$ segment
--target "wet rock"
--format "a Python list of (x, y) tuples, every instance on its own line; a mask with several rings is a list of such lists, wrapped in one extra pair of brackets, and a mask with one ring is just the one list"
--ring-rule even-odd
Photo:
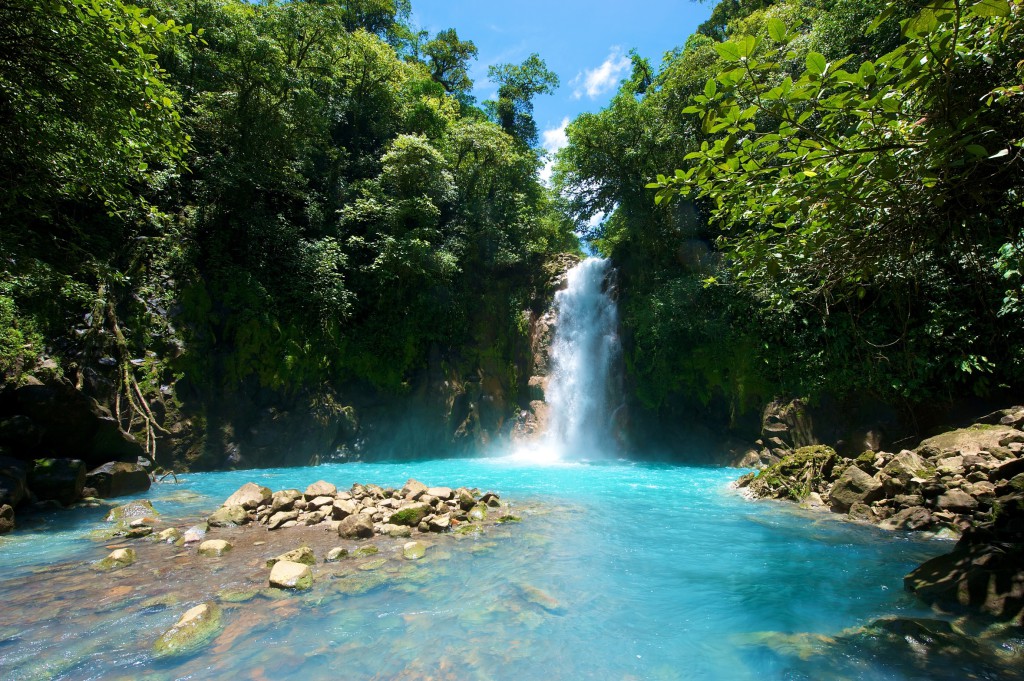
[(176, 528), (172, 527), (164, 530), (155, 535), (155, 539), (162, 542), (171, 543), (177, 542), (178, 540), (182, 539), (182, 532)]
[(418, 560), (424, 557), (426, 550), (426, 546), (420, 542), (412, 541), (403, 545), (403, 557), (408, 560)]
[(107, 557), (95, 564), (96, 569), (103, 571), (111, 571), (123, 568), (133, 564), (136, 560), (136, 554), (133, 548), (123, 548), (112, 551)]
[(883, 493), (882, 484), (856, 466), (849, 466), (834, 484), (830, 493), (829, 501), (834, 512), (846, 512), (856, 503), (868, 504), (881, 498)]
[(133, 521), (141, 519), (152, 520), (159, 516), (159, 511), (158, 513), (149, 500), (138, 500), (117, 506), (110, 510), (106, 517), (106, 521), (115, 523), (115, 531), (126, 532)]
[(199, 555), (209, 557), (219, 557), (230, 551), (233, 547), (227, 540), (217, 539), (203, 541), (199, 546), (198, 551)]
[(351, 515), (341, 520), (338, 526), (338, 535), (343, 538), (353, 539), (362, 538), (369, 538), (374, 536), (374, 528), (372, 519), (366, 515), (360, 514)]
[(941, 510), (946, 510), (965, 513), (975, 510), (978, 506), (977, 500), (965, 492), (959, 489), (950, 489), (939, 496), (936, 502), (936, 506)]
[(11, 532), (15, 528), (14, 515), (14, 510), (11, 505), (5, 504), (0, 507), (0, 535)]
[(202, 523), (188, 528), (184, 533), (181, 541), (185, 544), (200, 542), (204, 540), (209, 528), (208, 524)]
[(305, 564), (310, 566), (315, 564), (315, 558), (313, 550), (309, 547), (303, 546), (280, 555), (275, 558), (268, 559), (266, 563), (266, 567), (271, 568), (277, 563), (283, 561)]
[(88, 472), (85, 481), (85, 485), (94, 490), (93, 497), (108, 498), (123, 496), (145, 492), (150, 488), (151, 480), (146, 470), (138, 464), (123, 462), (109, 462)]
[(521, 517), (515, 515), (509, 514), (500, 516), (496, 521), (501, 524), (512, 523), (519, 523), (522, 521)]
[(500, 506), (500, 498), (498, 494), (492, 492), (488, 492), (480, 497), (480, 503), (485, 504), (490, 507), (496, 507)]
[(312, 586), (313, 580), (311, 571), (308, 565), (289, 561), (278, 561), (272, 568), (269, 579), (270, 586), (281, 589), (290, 589), (301, 590), (308, 589)]
[(137, 525), (129, 529), (125, 535), (128, 538), (142, 538), (153, 534), (154, 528), (148, 525)]
[(221, 631), (221, 610), (215, 603), (203, 603), (189, 610), (168, 630), (162, 634), (155, 642), (153, 646), (153, 652), (158, 657), (166, 657), (185, 654), (194, 652), (208, 643)]
[(298, 511), (292, 510), (294, 511), (283, 511), (273, 514), (268, 521), (267, 526), (269, 530), (275, 530), (284, 527), (287, 523), (296, 521), (299, 515)]
[(433, 516), (428, 522), (429, 531), (439, 533), (448, 532), (451, 528), (451, 518), (447, 515), (442, 515), (440, 516)]
[(464, 488), (460, 488), (456, 493), (456, 498), (461, 509), (468, 512), (472, 507), (476, 505), (476, 501), (473, 495), (469, 491)]
[(231, 495), (222, 505), (226, 507), (229, 506), (241, 506), (247, 510), (255, 510), (261, 505), (269, 503), (272, 498), (272, 493), (270, 489), (251, 482), (244, 485)]
[(486, 519), (487, 515), (487, 506), (480, 504), (478, 504), (471, 509), (468, 514), (468, 518), (472, 521), (482, 521)]
[(391, 515), (389, 522), (396, 525), (416, 526), (430, 513), (431, 509), (429, 505), (422, 503), (414, 503), (399, 510)]
[(560, 602), (544, 590), (527, 584), (519, 584), (515, 586), (524, 600), (535, 605), (552, 614), (563, 614), (564, 610)]
[(308, 501), (322, 496), (333, 497), (337, 492), (336, 486), (323, 480), (320, 480), (308, 486), (304, 494), (305, 497)]
[(365, 557), (378, 554), (380, 549), (374, 545), (367, 545), (369, 546), (364, 546), (355, 550), (350, 554), (354, 557)]
[(240, 505), (235, 505), (231, 506), (223, 506), (211, 515), (208, 519), (208, 524), (212, 527), (218, 527), (241, 526), (249, 523), (249, 517), (245, 509)]
[(330, 549), (325, 558), (325, 562), (330, 563), (338, 561), (348, 557), (349, 553), (348, 549), (341, 547), (335, 547)]
[(54, 500), (66, 506), (78, 500), (85, 485), (86, 475), (86, 468), (83, 461), (74, 459), (61, 459), (45, 458), (35, 460), (28, 474), (28, 486), (39, 500)]
[(370, 571), (377, 570), (386, 565), (388, 561), (384, 558), (380, 558), (374, 560), (368, 561), (359, 565), (358, 569), (362, 571)]

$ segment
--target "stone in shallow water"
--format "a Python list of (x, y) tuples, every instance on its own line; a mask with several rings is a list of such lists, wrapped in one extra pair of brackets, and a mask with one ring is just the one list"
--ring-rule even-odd
[(152, 536), (157, 540), (161, 542), (173, 543), (182, 538), (182, 533), (176, 528), (172, 527), (164, 530)]
[(106, 571), (117, 570), (128, 566), (134, 563), (136, 559), (136, 554), (133, 548), (121, 548), (113, 551), (105, 558), (95, 565), (96, 569)]
[(110, 510), (106, 518), (106, 522), (113, 522), (127, 526), (133, 520), (140, 518), (154, 518), (160, 515), (154, 508), (149, 500), (137, 500), (116, 507)]
[(376, 570), (384, 566), (388, 562), (386, 558), (380, 558), (368, 561), (358, 566), (358, 569), (362, 571), (371, 571)]
[(266, 567), (273, 567), (277, 562), (286, 561), (308, 565), (315, 565), (315, 558), (313, 550), (310, 547), (304, 546), (292, 550), (266, 561)]
[(219, 509), (208, 518), (209, 526), (216, 527), (240, 526), (249, 523), (249, 518), (243, 506), (239, 505), (234, 505), (230, 506), (225, 506)]
[(407, 542), (403, 547), (403, 555), (405, 559), (412, 560), (418, 560), (424, 557), (426, 550), (426, 546), (420, 542)]
[(482, 521), (486, 519), (487, 515), (487, 507), (479, 503), (470, 510), (468, 515), (470, 520), (478, 521)]
[(232, 549), (232, 545), (225, 540), (217, 539), (204, 541), (200, 545), (198, 551), (200, 555), (210, 557), (219, 557), (226, 553)]
[(340, 547), (333, 547), (326, 555), (325, 562), (329, 563), (338, 561), (349, 556), (349, 552), (346, 548)]
[(181, 539), (182, 543), (188, 544), (203, 541), (209, 528), (208, 524), (204, 523), (190, 527), (186, 530)]
[(498, 518), (497, 522), (502, 524), (509, 523), (518, 523), (522, 521), (521, 517), (512, 514), (508, 514), (502, 516)]
[(351, 555), (354, 557), (364, 557), (377, 554), (379, 553), (379, 548), (374, 545), (371, 545), (357, 548)]
[(189, 610), (168, 630), (157, 639), (153, 646), (153, 652), (158, 657), (166, 657), (193, 652), (213, 639), (221, 628), (221, 610), (215, 603), (203, 603)]
[(309, 565), (288, 561), (280, 561), (273, 566), (269, 579), (270, 586), (282, 589), (309, 589), (312, 585), (313, 580)]

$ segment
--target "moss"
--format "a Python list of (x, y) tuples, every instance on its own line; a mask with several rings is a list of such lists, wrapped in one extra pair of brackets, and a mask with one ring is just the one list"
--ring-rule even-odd
[(831, 479), (838, 459), (836, 452), (830, 447), (823, 445), (815, 445), (800, 448), (785, 457), (781, 461), (766, 468), (750, 483), (749, 488), (755, 497), (764, 498), (787, 499), (795, 501), (802, 501), (812, 492), (820, 492)]
[(417, 504), (400, 510), (391, 515), (389, 522), (395, 525), (402, 525), (414, 527), (427, 515), (427, 508), (425, 504)]
[(502, 524), (507, 523), (518, 523), (522, 521), (521, 517), (509, 514), (510, 515), (504, 515), (498, 518), (497, 522)]
[(874, 451), (868, 450), (858, 456), (855, 460), (855, 464), (862, 465), (873, 466), (875, 460), (877, 455)]
[(373, 545), (367, 545), (369, 546), (364, 546), (357, 549), (351, 554), (354, 557), (364, 557), (377, 554), (379, 551), (378, 547)]

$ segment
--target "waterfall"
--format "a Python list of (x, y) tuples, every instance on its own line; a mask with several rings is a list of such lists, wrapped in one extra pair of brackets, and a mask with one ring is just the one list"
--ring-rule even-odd
[(590, 257), (567, 272), (567, 287), (555, 295), (556, 327), (551, 350), (551, 367), (546, 393), (549, 415), (545, 449), (555, 458), (589, 459), (612, 453), (616, 448), (616, 429), (613, 423), (613, 412), (619, 405), (618, 367), (621, 353), (617, 331), (617, 308), (610, 292), (612, 269), (608, 260)]

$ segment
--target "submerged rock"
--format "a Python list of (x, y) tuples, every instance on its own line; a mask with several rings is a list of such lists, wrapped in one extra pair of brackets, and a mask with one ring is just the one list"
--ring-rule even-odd
[(181, 542), (185, 544), (200, 542), (204, 540), (209, 528), (208, 524), (205, 522), (191, 527), (186, 530), (181, 538)]
[(426, 550), (426, 546), (420, 542), (413, 541), (403, 545), (403, 557), (408, 560), (418, 560), (424, 557)]
[(107, 557), (95, 564), (96, 569), (103, 571), (111, 571), (123, 568), (133, 564), (136, 560), (136, 552), (130, 548), (123, 548), (112, 551)]
[(904, 586), (927, 603), (948, 608), (979, 610), (999, 619), (1024, 624), (1024, 549), (1019, 545), (960, 544), (953, 552), (929, 560), (904, 577)]
[(303, 546), (267, 560), (266, 567), (271, 568), (278, 562), (285, 561), (310, 565), (315, 565), (315, 558), (313, 550), (307, 546)]
[(161, 635), (155, 642), (153, 646), (153, 652), (158, 657), (166, 657), (194, 652), (212, 640), (219, 632), (221, 628), (221, 609), (214, 603), (203, 603), (189, 610), (168, 630)]
[(308, 565), (289, 561), (279, 561), (273, 565), (269, 579), (270, 586), (281, 589), (291, 589), (302, 590), (310, 588), (313, 582), (312, 574)]

